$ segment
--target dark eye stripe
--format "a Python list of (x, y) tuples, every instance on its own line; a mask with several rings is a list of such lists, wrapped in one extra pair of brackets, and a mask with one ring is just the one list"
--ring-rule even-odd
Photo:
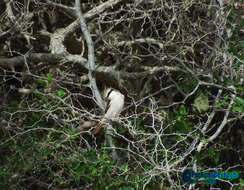
[(109, 96), (113, 90), (112, 88), (108, 93), (106, 97), (107, 99)]

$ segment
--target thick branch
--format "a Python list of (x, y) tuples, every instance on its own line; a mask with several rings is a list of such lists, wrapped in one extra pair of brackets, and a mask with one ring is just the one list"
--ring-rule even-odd
[(96, 81), (94, 73), (95, 68), (94, 57), (94, 49), (93, 42), (87, 28), (84, 17), (83, 17), (80, 6), (80, 2), (81, 1), (77, 0), (75, 2), (75, 7), (77, 16), (79, 20), (84, 37), (88, 47), (88, 64), (89, 70), (88, 75), (90, 82), (91, 87), (93, 94), (95, 97), (100, 108), (103, 110), (105, 109), (101, 96), (97, 87)]
[(22, 56), (18, 56), (10, 58), (2, 57), (0, 57), (0, 66), (8, 68), (10, 68), (18, 66), (22, 66), (25, 61), (25, 59), (30, 60), (34, 62), (57, 62), (63, 59), (64, 57), (64, 55), (60, 54), (40, 53), (32, 53)]

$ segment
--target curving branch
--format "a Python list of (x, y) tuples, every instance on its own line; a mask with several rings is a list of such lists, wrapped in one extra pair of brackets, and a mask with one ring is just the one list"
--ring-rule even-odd
[[(197, 148), (198, 153), (199, 152), (201, 151), (203, 147), (205, 147), (211, 142), (217, 138), (220, 134), (225, 126), (228, 122), (228, 117), (231, 111), (232, 107), (234, 103), (234, 100), (236, 96), (237, 95), (233, 93), (231, 96), (230, 102), (225, 112), (224, 118), (223, 119), (221, 123), (218, 127), (218, 128), (213, 135), (212, 135), (205, 141), (200, 142)], [(234, 86), (229, 87), (232, 88), (235, 92), (235, 90)], [(203, 129), (206, 131), (206, 128)]]
[(4, 68), (12, 68), (18, 66), (23, 66), (25, 61), (40, 62), (48, 62), (55, 63), (60, 61), (63, 60), (69, 61), (78, 62), (83, 66), (86, 68), (87, 68), (87, 60), (84, 58), (79, 57), (79, 60), (76, 55), (68, 56), (70, 55), (66, 56), (64, 54), (60, 54), (42, 53), (27, 53), (27, 54), (19, 56), (8, 58), (4, 57), (0, 57), (0, 66)]
[[(105, 107), (99, 91), (97, 87), (95, 75), (95, 71), (94, 54), (94, 47), (93, 42), (87, 28), (84, 17), (83, 17), (80, 6), (80, 0), (76, 0), (75, 3), (75, 8), (77, 16), (80, 22), (81, 29), (88, 47), (88, 77), (90, 81), (90, 84), (93, 94), (95, 97), (100, 108), (104, 111)], [(119, 157), (118, 157), (113, 140), (112, 135), (108, 129), (108, 132), (106, 132), (106, 137), (109, 144), (112, 149), (112, 157), (114, 160), (118, 160)]]
[(93, 94), (95, 97), (97, 101), (98, 106), (103, 110), (105, 109), (105, 107), (99, 91), (97, 87), (96, 80), (94, 73), (95, 68), (94, 57), (94, 47), (93, 42), (87, 28), (84, 17), (83, 17), (80, 6), (80, 2), (81, 1), (77, 0), (75, 2), (75, 7), (76, 13), (80, 23), (81, 29), (83, 33), (84, 37), (88, 47), (88, 69), (89, 67), (88, 75), (90, 82), (91, 87)]

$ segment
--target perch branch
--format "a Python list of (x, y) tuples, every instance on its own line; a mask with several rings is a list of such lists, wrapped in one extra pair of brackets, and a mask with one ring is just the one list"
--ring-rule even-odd
[[(88, 66), (89, 68), (88, 75), (90, 82), (91, 87), (93, 94), (95, 97), (100, 108), (103, 110), (105, 109), (101, 96), (97, 87), (96, 81), (94, 73), (95, 72), (94, 55), (94, 49), (93, 42), (87, 28), (84, 17), (83, 17), (80, 6), (80, 0), (75, 0), (75, 8), (77, 16), (80, 22), (81, 28), (83, 34), (88, 47)], [(118, 157), (110, 130), (109, 129), (107, 133), (106, 131), (106, 137), (109, 144), (112, 148), (112, 157), (114, 160), (118, 160)]]
[(101, 96), (97, 87), (96, 81), (94, 73), (95, 68), (94, 57), (94, 49), (93, 42), (87, 28), (84, 17), (83, 17), (80, 6), (80, 2), (81, 1), (77, 0), (75, 2), (75, 8), (77, 16), (80, 22), (81, 29), (88, 47), (88, 69), (89, 67), (88, 75), (90, 82), (91, 88), (94, 96), (95, 96), (98, 106), (103, 110), (105, 109), (104, 106)]

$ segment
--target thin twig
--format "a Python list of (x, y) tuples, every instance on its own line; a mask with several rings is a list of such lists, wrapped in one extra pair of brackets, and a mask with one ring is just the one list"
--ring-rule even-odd
[[(224, 127), (228, 122), (228, 117), (231, 111), (232, 107), (234, 103), (234, 100), (236, 96), (234, 93), (231, 95), (231, 99), (227, 109), (225, 112), (224, 118), (223, 119), (221, 123), (215, 133), (212, 135), (205, 141), (200, 142), (200, 144), (198, 146), (197, 151), (200, 152), (202, 148), (206, 146), (215, 139), (217, 138), (222, 131)], [(233, 85), (232, 88), (234, 89)]]

